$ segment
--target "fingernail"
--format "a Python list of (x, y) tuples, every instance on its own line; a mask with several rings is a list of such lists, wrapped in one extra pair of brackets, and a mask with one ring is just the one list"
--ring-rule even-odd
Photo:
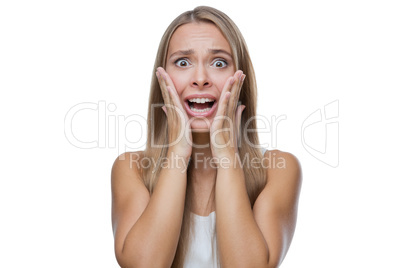
[(235, 80), (233, 77), (230, 79), (230, 85), (234, 85), (233, 84)]
[(239, 80), (240, 80), (243, 74), (243, 72), (241, 71), (238, 76)]
[(160, 79), (160, 75), (158, 71), (156, 73), (157, 78)]
[(241, 80), (241, 82), (243, 82), (246, 76), (247, 75), (243, 74)]

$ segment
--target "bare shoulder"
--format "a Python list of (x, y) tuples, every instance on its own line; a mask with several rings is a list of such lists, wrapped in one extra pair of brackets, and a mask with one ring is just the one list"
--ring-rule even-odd
[(264, 164), (267, 168), (267, 183), (259, 197), (264, 204), (267, 200), (271, 200), (271, 205), (275, 205), (279, 209), (286, 207), (286, 208), (297, 206), (297, 201), (300, 193), (302, 181), (302, 172), (301, 165), (297, 157), (290, 153), (278, 150), (267, 150), (264, 155)]
[(270, 258), (273, 264), (279, 265), (285, 257), (290, 246), (295, 229), (297, 220), (298, 202), (301, 186), (302, 177), (300, 164), (298, 160), (293, 154), (277, 150), (265, 151), (263, 162), (266, 168), (267, 182), (264, 188), (257, 198), (253, 210), (255, 219), (267, 243), (269, 250)]
[(129, 152), (122, 154), (115, 160), (112, 168), (111, 177), (112, 203), (112, 222), (116, 241), (124, 240), (124, 238), (130, 228), (134, 224), (146, 207), (149, 201), (149, 192), (142, 179), (139, 163), (143, 156), (143, 151), (138, 151), (136, 152)]
[(289, 179), (298, 180), (302, 180), (301, 171), (301, 165), (299, 161), (296, 156), (288, 152), (277, 150), (267, 150), (264, 155), (265, 166), (267, 167), (267, 171), (268, 175), (275, 176), (274, 174), (288, 175), (285, 177), (289, 177)]
[(113, 178), (113, 174), (120, 173), (124, 173), (127, 175), (135, 175), (131, 173), (140, 173), (140, 165), (139, 165), (143, 156), (143, 151), (137, 151), (135, 152), (127, 152), (120, 155), (116, 158), (113, 164), (112, 169), (112, 176)]
[(142, 178), (140, 164), (143, 157), (143, 151), (138, 151), (134, 152), (127, 152), (122, 154), (117, 157), (113, 164), (111, 174), (112, 193), (113, 201), (120, 199), (132, 198), (134, 192), (136, 197), (143, 198), (147, 199), (149, 193), (146, 187)]

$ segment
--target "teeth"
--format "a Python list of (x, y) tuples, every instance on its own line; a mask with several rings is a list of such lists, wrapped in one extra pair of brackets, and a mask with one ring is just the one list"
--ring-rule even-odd
[(200, 113), (203, 112), (209, 111), (211, 108), (199, 109), (195, 109), (197, 108), (190, 107), (190, 108), (192, 111)]
[(209, 102), (214, 102), (214, 101), (213, 99), (205, 98), (192, 98), (194, 99), (189, 99), (190, 102), (202, 103)]

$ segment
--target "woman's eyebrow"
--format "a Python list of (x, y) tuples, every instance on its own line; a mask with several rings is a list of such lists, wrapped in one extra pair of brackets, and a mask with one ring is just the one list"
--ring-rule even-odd
[(195, 53), (196, 52), (192, 49), (188, 49), (190, 50), (180, 50), (175, 52), (170, 55), (169, 59), (173, 57), (173, 56), (180, 55), (191, 55)]
[[(187, 49), (189, 50), (179, 50), (175, 52), (170, 55), (169, 59), (175, 56), (179, 55), (183, 56), (196, 54), (194, 53), (196, 52), (192, 49)], [(229, 57), (232, 58), (232, 55), (228, 52), (226, 50), (220, 49), (208, 49), (208, 53), (215, 54), (221, 54), (219, 53), (225, 54)]]
[(220, 49), (208, 49), (208, 52), (212, 54), (218, 54), (222, 53), (227, 55), (228, 57), (232, 58), (232, 55), (228, 52), (226, 50)]

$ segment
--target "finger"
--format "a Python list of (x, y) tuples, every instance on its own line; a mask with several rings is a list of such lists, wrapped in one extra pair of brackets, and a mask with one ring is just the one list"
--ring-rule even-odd
[(229, 77), (226, 82), (221, 93), (218, 104), (218, 108), (215, 117), (214, 122), (215, 120), (218, 127), (219, 125), (219, 128), (223, 128), (223, 125), (225, 121), (224, 119), (227, 115), (227, 111), (229, 103), (230, 98), (232, 94), (231, 91), (236, 78), (233, 77)]
[(236, 85), (235, 92), (237, 92), (233, 94), (237, 95), (233, 98), (233, 108), (232, 113), (235, 117), (236, 110), (241, 104), (239, 100), (240, 96), (240, 95), (242, 88), (243, 83), (246, 76), (247, 75), (242, 74), (239, 79), (237, 86)]
[(222, 96), (222, 93), (219, 102), (218, 109), (214, 119), (215, 122), (215, 119), (218, 127), (219, 125), (219, 128), (223, 128), (224, 121), (226, 114), (225, 115), (227, 108), (231, 93), (226, 91)]
[(239, 134), (241, 134), (240, 130), (241, 132), (240, 126), (241, 128), (241, 117), (243, 112), (245, 108), (245, 105), (241, 105), (237, 108), (236, 112), (236, 116), (235, 120), (236, 124), (236, 131), (235, 136), (236, 134), (237, 145), (239, 144), (239, 140), (241, 135)]
[(184, 109), (183, 105), (181, 103), (180, 99), (176, 90), (171, 88), (170, 86), (167, 86), (167, 89), (172, 99), (172, 101), (173, 105), (178, 109), (176, 109), (180, 116), (181, 117), (184, 119), (187, 119), (187, 114)]
[(246, 75), (244, 74), (242, 74), (240, 78), (239, 84), (237, 90), (237, 94), (236, 99), (238, 102), (239, 98), (242, 88)]
[(157, 79), (158, 77), (158, 82), (160, 86), (161, 91), (163, 99), (165, 104), (170, 104), (171, 102), (169, 96), (169, 94), (166, 87), (166, 83), (162, 75), (158, 70), (156, 73)]
[(234, 118), (236, 109), (238, 105), (239, 92), (241, 84), (243, 74), (244, 73), (240, 70), (236, 72), (234, 76), (234, 80), (233, 84), (231, 88), (231, 97), (229, 101), (228, 111), (227, 115), (231, 118)]
[(241, 116), (243, 111), (245, 107), (245, 105), (239, 105), (236, 110), (236, 114), (235, 118), (236, 126), (239, 126), (241, 121)]
[(163, 96), (165, 104), (165, 109), (167, 109), (167, 114), (170, 114), (170, 119), (171, 117), (174, 122), (177, 122), (177, 116), (181, 118), (182, 119), (186, 119), (185, 115), (186, 117), (185, 111), (181, 103), (180, 102), (177, 92), (172, 84), (173, 84), (172, 81), (166, 72), (162, 67), (158, 67), (157, 70), (157, 75), (160, 82), (161, 89), (163, 93), (164, 96)]
[[(229, 77), (226, 82), (221, 93), (218, 105), (218, 109), (216, 115), (225, 115), (228, 98), (226, 101), (225, 97), (230, 97), (231, 93), (231, 89), (234, 83), (235, 79), (234, 77)], [(229, 95), (227, 94), (228, 92), (229, 94)]]
[[(167, 105), (167, 107), (172, 109), (168, 109), (171, 113), (173, 117), (174, 118), (178, 118), (175, 116), (178, 116), (182, 125), (185, 125), (185, 122), (188, 121), (188, 117), (178, 95), (178, 94), (170, 77), (167, 73), (162, 67), (158, 67), (157, 69), (158, 75), (161, 81), (162, 87), (166, 88), (167, 96), (170, 105)], [(174, 121), (178, 122), (176, 120), (176, 119)]]
[(176, 107), (172, 99), (171, 94), (169, 91), (169, 87), (166, 86), (166, 82), (164, 78), (158, 70), (156, 73), (160, 87), (163, 99), (164, 104), (162, 108), (167, 118), (168, 122), (168, 124), (173, 124), (173, 122), (177, 122), (177, 118)]
[[(223, 106), (223, 102), (225, 101), (225, 96), (228, 97), (230, 97), (230, 92), (232, 87), (235, 80), (234, 77), (229, 77), (226, 82), (221, 93), (218, 104), (218, 109), (216, 115), (225, 115), (226, 111), (226, 107)], [(226, 94), (229, 93), (229, 95)]]
[(220, 97), (223, 97), (224, 96), (226, 92), (231, 92), (231, 89), (235, 81), (235, 78), (232, 76), (228, 78), (222, 90)]
[(157, 69), (165, 83), (167, 91), (168, 91), (170, 98), (171, 103), (177, 107), (178, 107), (180, 112), (181, 112), (181, 115), (184, 115), (186, 119), (187, 117), (187, 115), (179, 97), (176, 89), (172, 80), (168, 74), (162, 67), (158, 67)]
[(234, 90), (237, 84), (238, 86), (238, 81), (239, 81), (243, 73), (241, 70), (238, 70), (238, 72), (237, 70), (233, 76), (233, 80), (231, 85), (232, 87), (228, 90), (231, 92), (233, 92), (233, 88)]
[(172, 80), (168, 74), (162, 67), (158, 67), (157, 70), (160, 76), (163, 81), (164, 85), (168, 91), (171, 103), (175, 105), (180, 108), (180, 110), (184, 112), (185, 111), (183, 106), (181, 102), (176, 89)]
[(175, 88), (174, 84), (172, 80), (168, 74), (162, 67), (158, 67), (157, 69), (159, 73), (165, 82), (166, 84), (166, 86), (171, 86), (169, 87)]

